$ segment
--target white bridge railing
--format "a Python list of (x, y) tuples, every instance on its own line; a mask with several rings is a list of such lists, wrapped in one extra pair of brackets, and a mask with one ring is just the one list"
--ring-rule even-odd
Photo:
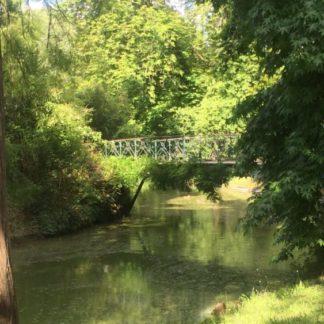
[(220, 162), (233, 161), (235, 160), (235, 152), (234, 147), (238, 138), (238, 134), (215, 134), (211, 135), (187, 136), (156, 138), (140, 138), (118, 139), (105, 142), (104, 153), (107, 156), (126, 156), (135, 157), (148, 156), (154, 159), (167, 161), (178, 160), (184, 160), (195, 159), (199, 160)]

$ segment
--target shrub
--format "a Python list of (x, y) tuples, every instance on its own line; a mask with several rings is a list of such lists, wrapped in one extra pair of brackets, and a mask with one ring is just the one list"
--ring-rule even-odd
[(185, 163), (175, 163), (167, 162), (165, 163), (152, 165), (150, 172), (152, 181), (157, 188), (166, 190), (167, 188), (189, 191), (192, 186), (194, 186), (200, 191), (206, 194), (209, 199), (216, 200), (220, 198), (217, 192), (216, 188), (227, 182), (229, 179), (231, 172), (230, 168), (228, 166), (221, 164), (210, 165), (191, 162)]
[[(21, 194), (17, 195), (25, 211), (32, 216), (33, 220), (39, 227), (42, 234), (47, 235), (69, 232), (96, 222), (112, 219), (122, 212), (122, 203), (126, 205), (129, 200), (130, 192), (106, 169), (101, 156), (96, 147), (100, 142), (100, 135), (87, 126), (86, 114), (76, 111), (74, 107), (66, 105), (51, 105), (52, 112), (49, 118), (42, 121), (37, 129), (36, 134), (29, 140), (27, 144), (15, 151), (13, 145), (11, 149), (9, 168), (9, 175), (20, 174), (30, 192), (27, 199), (21, 199)], [(10, 183), (12, 188), (22, 188), (17, 177), (10, 176)], [(13, 193), (13, 201), (17, 200)]]

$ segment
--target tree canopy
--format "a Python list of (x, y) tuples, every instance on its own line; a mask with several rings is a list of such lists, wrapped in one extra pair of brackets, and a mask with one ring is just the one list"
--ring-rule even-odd
[(244, 100), (237, 108), (236, 118), (245, 122), (246, 128), (239, 143), (238, 174), (243, 175), (251, 175), (257, 177), (262, 184), (262, 193), (256, 195), (251, 203), (246, 224), (254, 226), (264, 222), (277, 225), (277, 242), (285, 243), (279, 258), (284, 259), (292, 255), (295, 248), (323, 246), (324, 224), (322, 195), (321, 190), (324, 186), (324, 124), (324, 98), (323, 94), (324, 80), (324, 3), (320, 0), (279, 1), (275, 0), (257, 1), (237, 1), (214, 1), (215, 8), (226, 12), (227, 21), (222, 33), (223, 56), (228, 60), (253, 50), (260, 60), (260, 69), (270, 76), (276, 76), (277, 80), (273, 85), (262, 90)]
[[(106, 127), (113, 129), (116, 124), (119, 128), (119, 135), (135, 135), (134, 123), (137, 127), (137, 131), (141, 133), (166, 133), (174, 131), (175, 125), (170, 124), (173, 113), (171, 108), (181, 106), (188, 103), (192, 100), (190, 96), (195, 84), (191, 74), (196, 61), (192, 44), (195, 34), (193, 28), (188, 24), (175, 12), (165, 5), (158, 6), (134, 4), (130, 5), (128, 0), (114, 4), (112, 10), (108, 10), (89, 20), (76, 21), (78, 32), (74, 45), (75, 51), (75, 80), (78, 86), (78, 95), (84, 103), (94, 110), (93, 126), (104, 132), (105, 136), (110, 137), (115, 134), (105, 131), (96, 120), (106, 121)], [(98, 102), (94, 101), (100, 97), (100, 92), (105, 108)], [(124, 115), (118, 122), (113, 118), (117, 114), (120, 118)], [(109, 103), (114, 108), (109, 110)], [(132, 133), (127, 128), (127, 121)], [(103, 118), (97, 118), (98, 113)], [(107, 110), (100, 113), (100, 109)]]

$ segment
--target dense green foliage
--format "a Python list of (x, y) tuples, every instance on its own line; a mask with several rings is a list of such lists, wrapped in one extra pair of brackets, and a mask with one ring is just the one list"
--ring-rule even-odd
[(187, 191), (198, 190), (207, 195), (208, 198), (214, 201), (221, 199), (217, 189), (222, 185), (228, 182), (232, 173), (231, 167), (221, 164), (212, 164), (210, 165), (198, 164), (193, 161), (187, 163), (179, 162), (164, 162), (155, 161), (149, 158), (144, 157), (140, 158), (122, 157), (109, 157), (104, 160), (104, 164), (113, 174), (118, 182), (125, 187), (130, 189), (134, 193), (143, 178), (147, 178), (151, 187), (161, 190), (166, 190), (171, 189), (183, 191)]
[(111, 219), (122, 212), (123, 207), (129, 203), (129, 191), (105, 164), (98, 150), (101, 142), (101, 134), (93, 131), (89, 125), (89, 115), (83, 108), (66, 103), (57, 95), (58, 83), (62, 77), (57, 70), (52, 69), (49, 61), (50, 51), (46, 51), (42, 42), (43, 32), (41, 23), (45, 17), (40, 14), (28, 17), (17, 11), (15, 6), (10, 13), (10, 22), (7, 28), (2, 30), (4, 43), (3, 49), (6, 98), (7, 161), (8, 189), (10, 205), (22, 211), (26, 216), (28, 224), (37, 227), (39, 232), (45, 235), (51, 235), (71, 231), (97, 222)]
[(228, 58), (238, 57), (241, 53), (247, 53), (253, 48), (260, 60), (261, 69), (270, 76), (277, 75), (277, 81), (270, 87), (255, 94), (242, 102), (236, 113), (236, 118), (242, 120), (247, 126), (239, 144), (239, 162), (237, 170), (239, 174), (256, 176), (263, 185), (262, 193), (255, 196), (251, 203), (246, 223), (249, 227), (262, 223), (277, 224), (277, 241), (286, 245), (279, 257), (284, 259), (291, 255), (295, 248), (323, 246), (324, 240), (323, 204), (321, 200), (321, 190), (324, 186), (323, 170), (324, 166), (324, 131), (323, 127), (324, 113), (324, 99), (323, 95), (324, 77), (324, 25), (324, 4), (322, 0), (278, 1), (274, 0), (260, 1), (215, 1), (215, 7), (225, 11), (228, 19), (222, 35), (224, 52)]
[(143, 178), (148, 176), (152, 168), (154, 168), (157, 163), (151, 159), (147, 157), (138, 158), (126, 157), (116, 157), (112, 156), (104, 159), (104, 164), (110, 171), (116, 179), (116, 184), (122, 185), (130, 189), (133, 194), (135, 192), (139, 184)]
[[(95, 3), (82, 1), (77, 6), (73, 0), (64, 3), (69, 18), (74, 25), (73, 56), (69, 71), (69, 80), (63, 96), (91, 109), (93, 118), (91, 125), (102, 133), (105, 138), (120, 137), (130, 137), (140, 135), (195, 134), (222, 131), (240, 131), (244, 125), (241, 121), (237, 124), (229, 121), (236, 104), (248, 95), (254, 93), (268, 83), (268, 79), (258, 74), (258, 61), (255, 55), (243, 55), (236, 61), (230, 62), (227, 71), (222, 68), (219, 48), (222, 14), (214, 14), (210, 5), (193, 8), (185, 18), (161, 2), (150, 4), (123, 0), (111, 6), (109, 1), (103, 1), (108, 5), (99, 10)], [(63, 52), (67, 45), (58, 44)], [(214, 29), (216, 24), (218, 29), (216, 35)]]
[[(176, 126), (172, 121), (175, 108), (183, 105), (192, 103), (195, 85), (192, 75), (196, 61), (193, 50), (194, 29), (188, 24), (175, 12), (166, 6), (157, 7), (148, 5), (137, 5), (124, 0), (114, 4), (113, 9), (104, 11), (94, 19), (84, 20), (75, 19), (78, 33), (75, 42), (74, 80), (77, 84), (78, 95), (84, 104), (93, 109), (94, 113), (93, 126), (103, 132), (104, 137), (123, 136), (132, 136), (145, 133), (152, 134), (165, 134), (175, 132)], [(90, 6), (87, 11), (92, 11)]]
[(265, 75), (259, 74), (259, 60), (253, 52), (245, 53), (241, 55), (234, 60), (228, 60), (225, 67), (222, 55), (221, 38), (221, 32), (226, 21), (226, 17), (223, 11), (213, 13), (210, 5), (204, 5), (191, 9), (188, 14), (189, 19), (196, 26), (197, 32), (195, 43), (195, 50), (200, 59), (200, 65), (197, 72), (196, 82), (202, 95), (200, 99), (194, 105), (182, 107), (176, 111), (177, 124), (181, 133), (188, 134), (210, 134), (218, 132), (241, 132), (245, 125), (243, 121), (238, 121), (234, 122), (231, 118), (236, 105), (250, 95), (254, 94), (259, 90), (265, 88), (271, 80)]
[[(28, 143), (18, 144), (12, 141), (8, 142), (9, 163), (8, 168), (9, 174), (9, 194), (16, 207), (21, 207), (27, 214), (32, 216), (32, 221), (36, 223), (41, 233), (49, 235), (70, 231), (100, 221), (108, 220), (114, 217), (127, 202), (129, 195), (121, 181), (104, 162), (102, 157), (96, 152), (96, 148), (92, 141), (100, 135), (95, 133), (87, 126), (79, 111), (75, 113), (75, 108), (65, 105), (57, 105), (51, 104), (51, 114), (41, 121)], [(93, 137), (89, 142), (89, 136)]]
[(150, 179), (157, 188), (166, 190), (167, 189), (176, 189), (184, 191), (188, 191), (195, 188), (206, 194), (209, 199), (215, 201), (221, 198), (218, 193), (217, 188), (228, 181), (231, 174), (230, 167), (222, 164), (208, 165), (194, 163), (188, 162), (190, 163), (168, 163), (152, 165), (150, 169)]

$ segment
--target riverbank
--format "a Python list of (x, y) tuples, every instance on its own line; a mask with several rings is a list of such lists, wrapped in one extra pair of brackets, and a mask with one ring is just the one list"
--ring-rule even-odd
[[(153, 160), (144, 157), (139, 159), (129, 158), (110, 157), (98, 159), (98, 174), (95, 180), (78, 182), (80, 187), (74, 184), (75, 190), (71, 191), (55, 188), (55, 194), (53, 199), (47, 203), (40, 200), (40, 206), (34, 203), (34, 207), (30, 208), (29, 203), (19, 204), (13, 199), (9, 206), (9, 229), (11, 238), (18, 239), (28, 236), (57, 236), (74, 232), (80, 229), (90, 227), (99, 223), (109, 223), (122, 218), (129, 206), (131, 200), (141, 180), (149, 174), (151, 175), (146, 187), (161, 189), (174, 189), (198, 192), (204, 192), (208, 196), (214, 196), (218, 198), (218, 190), (213, 191), (210, 182), (216, 188), (227, 181), (229, 174), (221, 164), (220, 169), (213, 170), (215, 179), (209, 180), (209, 174), (213, 169), (200, 170), (197, 166), (189, 164), (166, 163), (162, 165)], [(232, 178), (225, 187), (230, 195), (234, 195), (244, 193), (248, 199), (256, 185), (250, 178)], [(52, 195), (52, 187), (42, 194)]]
[(253, 291), (250, 296), (242, 296), (239, 303), (228, 303), (227, 312), (223, 317), (211, 317), (203, 321), (202, 324), (214, 324), (218, 323), (239, 324), (264, 324), (268, 323), (275, 324), (307, 324), (324, 323), (324, 276), (321, 276), (317, 281), (311, 282), (301, 282), (294, 286), (283, 288), (273, 291), (263, 291), (261, 292)]
[(136, 159), (105, 158), (98, 153), (88, 153), (93, 159), (90, 171), (83, 167), (84, 174), (79, 174), (75, 169), (65, 176), (64, 180), (59, 180), (65, 184), (56, 184), (51, 177), (44, 177), (42, 193), (38, 195), (38, 199), (28, 199), (22, 196), (20, 185), (16, 185), (9, 196), (8, 211), (8, 226), (11, 239), (20, 240), (26, 237), (53, 237), (72, 233), (85, 228), (89, 228), (100, 223), (111, 223), (119, 220), (127, 213), (133, 196), (138, 184), (146, 173), (150, 160), (146, 158)]
[(29, 239), (13, 245), (13, 264), (20, 316), (25, 323), (48, 324), (60, 322), (69, 323), (176, 323), (197, 324), (203, 319), (202, 312), (216, 301), (225, 301), (229, 308), (229, 300), (236, 300), (243, 294), (248, 294), (255, 287), (267, 287), (270, 291), (295, 283), (298, 278), (311, 278), (305, 270), (287, 262), (276, 264), (270, 263), (271, 256), (278, 252), (272, 243), (272, 231), (266, 228), (261, 228), (247, 236), (237, 229), (240, 220), (245, 213), (247, 193), (232, 190), (224, 186), (220, 193), (223, 199), (217, 203), (213, 203), (197, 192), (191, 192), (144, 190), (139, 197), (131, 216), (113, 224), (104, 224), (66, 235), (45, 240)]

